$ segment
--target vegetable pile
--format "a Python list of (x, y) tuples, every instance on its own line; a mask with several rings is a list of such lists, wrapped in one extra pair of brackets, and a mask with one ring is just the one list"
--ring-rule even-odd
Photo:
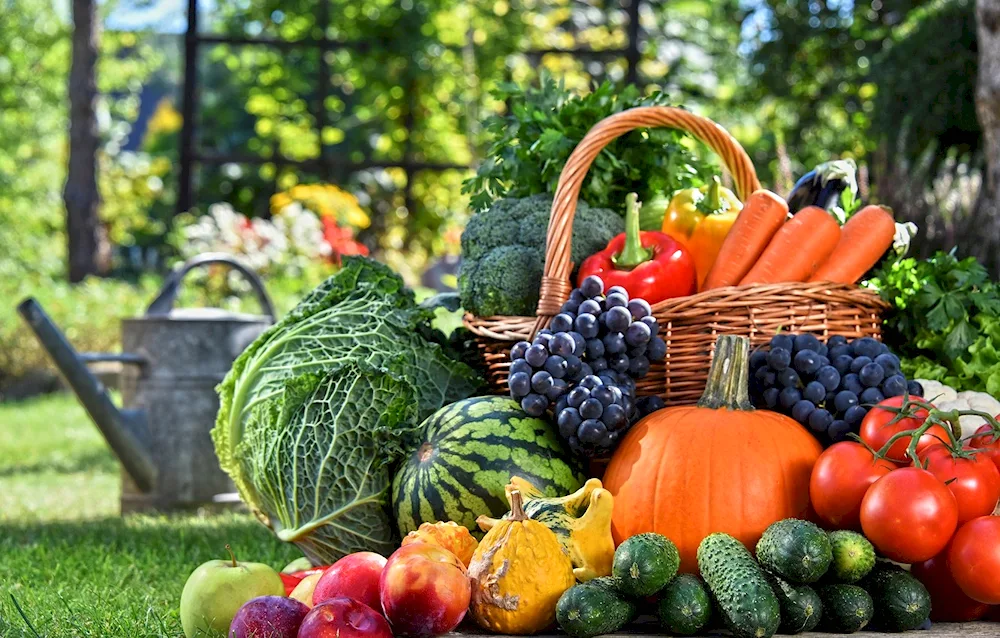
[[(431, 327), (432, 307), (418, 305), (397, 274), (373, 260), (354, 258), (243, 352), (220, 387), (221, 406), (213, 436), (221, 465), (233, 478), (244, 500), (280, 539), (296, 543), (306, 555), (279, 574), (269, 565), (214, 560), (194, 570), (181, 595), (181, 616), (187, 636), (298, 638), (431, 638), (470, 624), (497, 634), (531, 635), (560, 629), (573, 638), (618, 632), (649, 611), (671, 635), (694, 635), (723, 628), (737, 638), (770, 638), (774, 633), (908, 631), (938, 623), (1000, 619), (1000, 403), (994, 395), (1000, 390), (1000, 291), (976, 262), (942, 253), (926, 261), (883, 256), (909, 236), (887, 209), (858, 203), (853, 162), (832, 161), (803, 176), (787, 199), (761, 189), (742, 201), (693, 159), (674, 132), (655, 130), (626, 134), (599, 155), (584, 182), (571, 236), (574, 291), (539, 333), (489, 360), (496, 369), (509, 362), (506, 396), (478, 396), (483, 382), (467, 363), (475, 356), (459, 334), (448, 338)], [(458, 295), (466, 311), (479, 316), (529, 316), (536, 311), (555, 181), (578, 140), (602, 118), (631, 106), (663, 103), (663, 96), (600, 87), (586, 97), (574, 97), (546, 77), (539, 90), (502, 89), (511, 110), (487, 123), (496, 140), (477, 176), (467, 183), (475, 211), (463, 235)], [(751, 353), (750, 338), (707, 323), (704, 333), (717, 335), (705, 391), (697, 404), (666, 406), (657, 395), (642, 396), (650, 369), (670, 357), (685, 359), (657, 318), (661, 301), (728, 286), (798, 282), (853, 285), (865, 279), (893, 306), (882, 340), (830, 335), (823, 324), (779, 331)]]

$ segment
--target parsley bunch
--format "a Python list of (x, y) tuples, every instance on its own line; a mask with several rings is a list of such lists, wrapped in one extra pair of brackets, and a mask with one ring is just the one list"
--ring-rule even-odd
[[(609, 115), (637, 106), (668, 105), (667, 97), (659, 92), (643, 97), (634, 85), (620, 89), (607, 81), (584, 96), (567, 90), (564, 84), (543, 73), (538, 87), (504, 83), (493, 94), (494, 98), (509, 105), (506, 113), (489, 117), (483, 126), (493, 141), (476, 174), (463, 184), (463, 192), (471, 195), (472, 210), (482, 210), (501, 197), (519, 197), (555, 192), (561, 170), (575, 147), (591, 127)], [(625, 195), (636, 191), (643, 201), (658, 193), (670, 195), (679, 189), (702, 185), (715, 171), (691, 151), (691, 139), (675, 129), (638, 129), (611, 142), (594, 161), (582, 186), (580, 198), (592, 206), (615, 210), (624, 215)]]
[(893, 307), (885, 323), (886, 341), (903, 356), (903, 368), (909, 378), (933, 379), (962, 390), (986, 391), (994, 395), (1000, 394), (1000, 285), (991, 281), (985, 268), (972, 257), (959, 260), (953, 252), (939, 252), (927, 260), (903, 259), (884, 265), (870, 282)]

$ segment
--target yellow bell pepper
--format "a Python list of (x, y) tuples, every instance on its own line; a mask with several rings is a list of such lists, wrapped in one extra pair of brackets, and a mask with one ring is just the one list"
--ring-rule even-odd
[(723, 187), (717, 175), (710, 184), (697, 188), (687, 189), (677, 192), (671, 200), (664, 217), (662, 230), (687, 248), (695, 260), (699, 289), (715, 261), (724, 240), (742, 208), (742, 204), (732, 191)]

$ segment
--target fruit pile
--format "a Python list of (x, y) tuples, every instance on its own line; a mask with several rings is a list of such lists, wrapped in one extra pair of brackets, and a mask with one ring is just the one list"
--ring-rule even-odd
[(657, 334), (659, 327), (648, 303), (640, 298), (629, 299), (628, 291), (619, 286), (609, 288), (606, 295), (601, 277), (589, 276), (573, 291), (561, 310), (531, 342), (520, 341), (511, 348), (511, 364), (508, 382), (511, 395), (529, 416), (540, 417), (552, 408), (559, 432), (574, 453), (591, 457), (610, 453), (630, 424), (642, 416), (664, 406), (657, 396), (637, 401), (635, 381), (648, 373), (651, 362), (662, 361), (666, 355), (666, 344)]
[(852, 433), (856, 434), (869, 408), (886, 398), (900, 396), (907, 393), (921, 397), (923, 390), (919, 383), (907, 380), (900, 370), (900, 359), (882, 343), (870, 336), (849, 341), (843, 336), (832, 336), (825, 344), (812, 334), (780, 334), (773, 336), (767, 347), (755, 350), (750, 359), (751, 395), (756, 406), (788, 415), (810, 430), (826, 445), (845, 440)]

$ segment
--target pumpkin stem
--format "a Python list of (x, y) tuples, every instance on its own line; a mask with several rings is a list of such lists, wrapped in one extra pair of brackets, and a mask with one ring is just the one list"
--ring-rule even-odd
[(748, 389), (749, 375), (749, 340), (745, 337), (734, 335), (720, 335), (717, 340), (705, 390), (697, 406), (714, 409), (725, 408), (733, 410), (750, 411), (754, 409), (749, 397)]
[(523, 521), (527, 519), (527, 517), (523, 509), (522, 498), (521, 494), (519, 490), (513, 490), (510, 494), (510, 499), (511, 511), (510, 520), (517, 521)]

